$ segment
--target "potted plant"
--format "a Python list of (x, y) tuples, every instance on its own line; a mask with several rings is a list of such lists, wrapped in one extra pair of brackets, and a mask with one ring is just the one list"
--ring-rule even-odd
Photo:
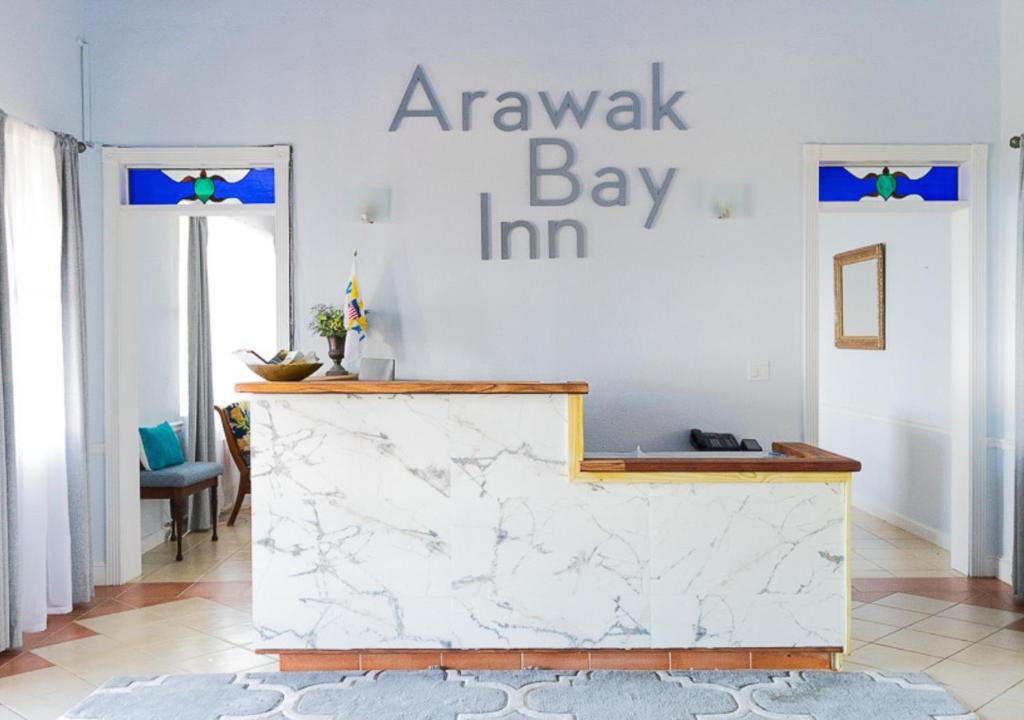
[(345, 322), (345, 314), (343, 308), (337, 306), (322, 304), (311, 307), (312, 317), (309, 327), (314, 333), (327, 339), (328, 343), (328, 355), (334, 364), (325, 374), (330, 376), (347, 374), (341, 364), (344, 354), (345, 337), (346, 333)]

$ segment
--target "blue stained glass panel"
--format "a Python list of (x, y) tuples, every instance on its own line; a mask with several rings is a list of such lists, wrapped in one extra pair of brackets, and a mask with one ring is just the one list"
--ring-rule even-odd
[[(215, 170), (210, 170), (214, 194), (205, 201), (197, 198), (195, 181), (187, 179), (176, 180), (168, 175), (164, 170), (152, 168), (128, 168), (128, 204), (133, 205), (175, 205), (189, 201), (210, 202), (216, 203), (224, 200), (233, 199), (245, 204), (273, 204), (275, 200), (275, 168), (256, 168), (248, 170), (239, 180), (232, 182), (218, 176)], [(200, 177), (200, 170), (191, 174), (196, 178)]]
[[(918, 196), (926, 202), (958, 200), (958, 166), (933, 166), (918, 178), (909, 177), (897, 168), (893, 172), (896, 182), (896, 190), (892, 198), (896, 200), (910, 196)], [(877, 187), (877, 173), (872, 173), (864, 177), (859, 177), (845, 167), (837, 166), (820, 166), (819, 171), (819, 202), (856, 202), (868, 197), (875, 197), (879, 195)]]

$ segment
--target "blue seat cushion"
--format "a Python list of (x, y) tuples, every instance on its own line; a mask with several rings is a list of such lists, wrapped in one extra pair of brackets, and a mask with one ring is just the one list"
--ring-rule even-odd
[(218, 477), (225, 471), (221, 463), (209, 462), (185, 462), (180, 464), (154, 471), (140, 471), (140, 484), (144, 487), (184, 487)]

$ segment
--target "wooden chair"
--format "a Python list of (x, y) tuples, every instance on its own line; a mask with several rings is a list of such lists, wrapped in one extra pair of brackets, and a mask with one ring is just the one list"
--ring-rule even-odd
[(230, 454), (239, 472), (239, 485), (234, 505), (227, 524), (229, 527), (234, 525), (246, 495), (251, 493), (250, 466), (250, 455), (248, 447), (249, 431), (249, 411), (247, 402), (239, 402), (223, 407), (215, 407), (220, 418)]
[(169, 499), (172, 516), (172, 539), (177, 541), (177, 561), (183, 560), (182, 543), (185, 505), (187, 498), (206, 489), (210, 490), (212, 541), (217, 541), (218, 489), (219, 476), (223, 473), (223, 467), (220, 463), (206, 462), (186, 462), (154, 471), (140, 470), (140, 499)]

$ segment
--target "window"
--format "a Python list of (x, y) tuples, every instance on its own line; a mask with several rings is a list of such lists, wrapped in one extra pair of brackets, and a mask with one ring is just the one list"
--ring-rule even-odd
[(209, 169), (182, 169), (128, 168), (128, 205), (179, 205), (217, 203), (234, 204), (273, 204), (275, 200), (275, 168)]
[(847, 202), (905, 200), (931, 202), (938, 201), (958, 201), (959, 168), (954, 165), (935, 165), (937, 166), (870, 167), (819, 166), (819, 202)]

